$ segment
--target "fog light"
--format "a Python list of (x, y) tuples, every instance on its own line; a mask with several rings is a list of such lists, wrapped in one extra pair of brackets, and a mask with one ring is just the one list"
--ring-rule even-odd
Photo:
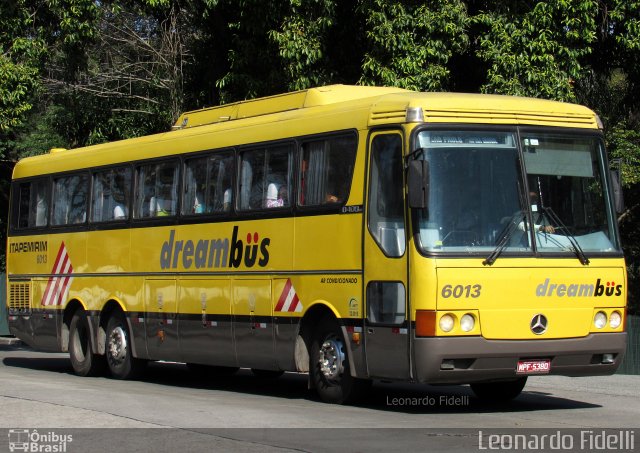
[(445, 314), (440, 318), (439, 325), (442, 331), (446, 332), (450, 332), (453, 329), (455, 321), (452, 315), (448, 314)]
[(460, 321), (460, 325), (461, 329), (465, 332), (469, 332), (474, 329), (475, 325), (475, 319), (473, 315), (469, 314), (466, 314), (461, 317)]
[(613, 329), (617, 329), (621, 324), (622, 320), (622, 316), (621, 315), (618, 311), (614, 311), (613, 313), (612, 311), (609, 321), (610, 327)]
[(607, 321), (607, 317), (605, 313), (601, 311), (597, 313), (596, 314), (594, 318), (594, 324), (597, 329), (601, 329), (606, 326)]

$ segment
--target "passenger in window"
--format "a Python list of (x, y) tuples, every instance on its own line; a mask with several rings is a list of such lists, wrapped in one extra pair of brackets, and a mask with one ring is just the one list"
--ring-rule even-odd
[(84, 211), (78, 211), (73, 218), (71, 223), (74, 224), (84, 223), (86, 219), (86, 212)]
[(228, 212), (231, 210), (232, 196), (232, 192), (231, 188), (229, 188), (225, 190), (223, 197), (223, 208), (224, 212)]
[(270, 183), (267, 190), (266, 207), (269, 208), (280, 207), (285, 206), (288, 202), (288, 194), (287, 190), (286, 185), (282, 185), (278, 191), (276, 184)]
[(157, 212), (156, 216), (167, 216), (171, 215), (170, 200), (158, 199)]
[[(47, 210), (48, 208), (47, 201), (43, 194), (39, 193), (37, 194), (36, 209), (36, 215), (35, 226), (42, 226), (46, 225), (47, 219)], [(28, 225), (31, 226), (33, 225)]]
[(149, 200), (149, 216), (152, 217), (157, 215), (158, 204), (157, 199), (155, 196), (151, 196)]
[(204, 199), (204, 198), (201, 193), (200, 195), (198, 192), (194, 198), (194, 203), (192, 212), (195, 214), (200, 214), (204, 213), (204, 204), (200, 201)]
[(125, 209), (123, 205), (121, 204), (116, 204), (114, 207), (113, 218), (116, 220), (125, 219), (126, 217)]
[(126, 208), (123, 204), (116, 201), (116, 203), (113, 210), (113, 219), (116, 220), (121, 220), (126, 218)]
[(153, 216), (167, 216), (171, 215), (171, 201), (163, 199), (158, 197), (151, 197), (150, 204), (150, 214)]
[(126, 218), (127, 214), (126, 206), (125, 206), (123, 197), (116, 191), (113, 198), (114, 199), (113, 218), (115, 220), (121, 220)]

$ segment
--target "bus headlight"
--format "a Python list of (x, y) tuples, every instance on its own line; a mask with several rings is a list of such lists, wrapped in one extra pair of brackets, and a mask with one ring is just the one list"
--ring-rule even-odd
[(470, 314), (466, 314), (461, 317), (460, 321), (460, 325), (461, 329), (465, 332), (469, 332), (474, 329), (475, 325), (475, 318)]
[(611, 313), (609, 321), (609, 324), (612, 329), (616, 329), (621, 325), (622, 321), (622, 317), (620, 313), (621, 312), (615, 311)]
[(600, 311), (598, 312), (597, 312), (594, 318), (594, 324), (597, 329), (601, 329), (605, 327), (607, 322), (607, 317), (605, 313), (601, 311)]
[(439, 325), (441, 330), (445, 332), (449, 332), (453, 329), (455, 322), (454, 318), (453, 316), (449, 314), (445, 314), (440, 318)]

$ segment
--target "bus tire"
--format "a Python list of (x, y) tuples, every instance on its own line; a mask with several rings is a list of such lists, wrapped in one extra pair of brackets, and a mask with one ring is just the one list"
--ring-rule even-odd
[(75, 374), (84, 377), (101, 375), (106, 368), (106, 364), (104, 356), (92, 353), (91, 342), (89, 325), (86, 312), (81, 309), (75, 312), (71, 320), (69, 327), (69, 351), (71, 364)]
[(491, 382), (477, 383), (470, 384), (471, 388), (477, 397), (488, 402), (505, 402), (513, 399), (520, 395), (527, 381), (527, 377), (525, 376), (515, 379), (516, 380)]
[(134, 379), (140, 376), (144, 370), (146, 362), (133, 357), (131, 343), (131, 336), (124, 315), (116, 311), (110, 318), (107, 325), (106, 340), (106, 351), (107, 363), (112, 376), (117, 379)]
[(322, 401), (333, 404), (344, 404), (351, 403), (360, 398), (372, 381), (351, 377), (347, 352), (342, 333), (335, 320), (328, 318), (324, 318), (317, 327), (314, 333), (311, 347), (309, 368), (311, 384)]

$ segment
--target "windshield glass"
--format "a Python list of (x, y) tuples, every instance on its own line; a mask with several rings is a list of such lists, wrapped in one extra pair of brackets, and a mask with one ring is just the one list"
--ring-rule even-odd
[[(429, 189), (428, 208), (414, 210), (414, 221), (422, 252), (455, 252), (487, 256), (498, 249), (500, 253), (513, 253), (552, 252), (575, 253), (574, 241), (586, 253), (618, 250), (612, 214), (606, 201), (602, 174), (604, 169), (603, 152), (600, 140), (594, 137), (541, 133), (525, 133), (518, 139), (515, 132), (501, 131), (428, 130), (418, 133), (416, 146), (424, 151), (414, 155), (419, 159), (426, 159), (429, 163)], [(526, 171), (526, 178), (521, 174), (522, 162)]]
[(538, 133), (522, 134), (522, 143), (537, 250), (541, 252), (555, 252), (571, 250), (571, 236), (585, 252), (605, 252), (617, 249), (612, 220), (613, 216), (608, 213), (602, 174), (604, 167), (602, 158), (603, 152), (600, 140), (592, 137), (555, 135)]
[[(492, 250), (508, 230), (511, 236), (504, 250), (531, 251), (529, 242), (525, 238), (526, 221), (520, 199), (519, 181), (520, 167), (515, 134), (510, 132), (470, 131), (423, 131), (418, 136), (418, 147), (425, 149), (420, 157), (429, 161), (429, 172), (430, 184), (428, 208), (417, 211), (419, 235), (421, 247), (425, 251), (476, 252), (486, 254)], [(519, 228), (508, 228), (514, 221)]]

